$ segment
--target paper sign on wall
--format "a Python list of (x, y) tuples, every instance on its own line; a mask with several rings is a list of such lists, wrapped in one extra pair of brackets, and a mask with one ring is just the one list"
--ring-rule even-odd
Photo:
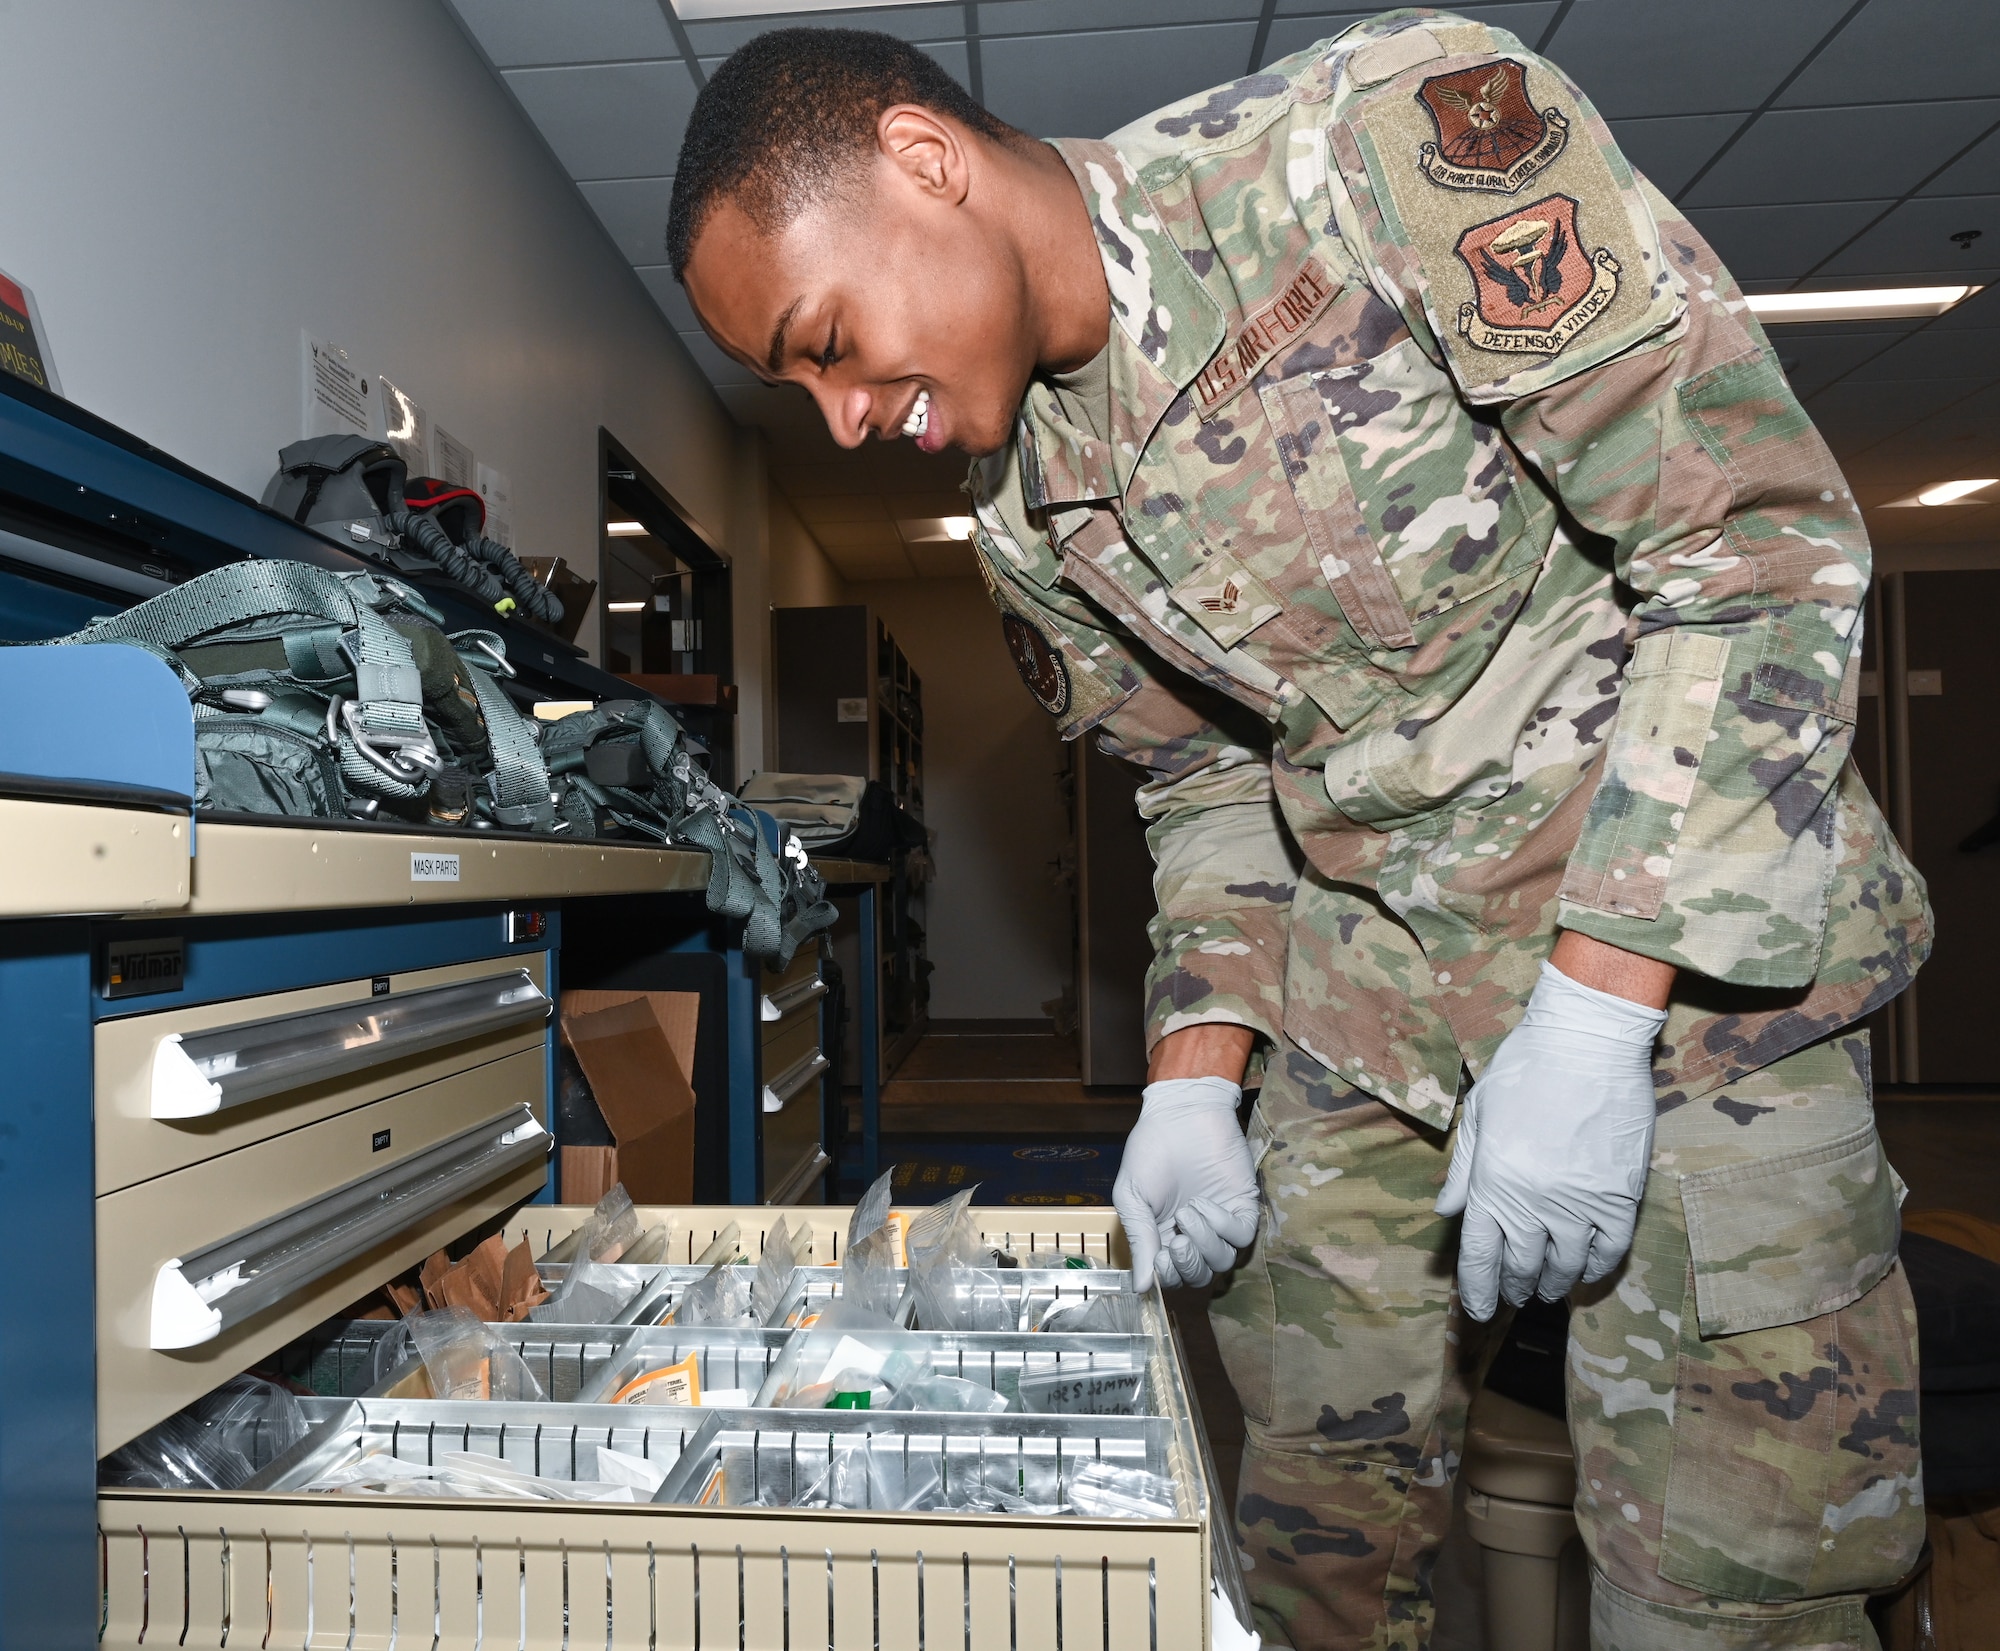
[(428, 413), (387, 378), (379, 378), (381, 428), (373, 433), (386, 440), (404, 460), (411, 476), (430, 474), (431, 423)]
[(483, 463), (476, 465), (477, 487), (487, 509), (484, 536), (509, 548), (513, 546), (511, 486), (507, 473)]
[(305, 437), (348, 434), (377, 436), (380, 422), (375, 381), (352, 361), (346, 350), (302, 331), (303, 393), (302, 432)]
[(451, 435), (440, 426), (433, 426), (433, 449), (435, 468), (430, 473), (452, 487), (474, 488), (476, 479), (476, 463), (473, 452), (466, 444)]

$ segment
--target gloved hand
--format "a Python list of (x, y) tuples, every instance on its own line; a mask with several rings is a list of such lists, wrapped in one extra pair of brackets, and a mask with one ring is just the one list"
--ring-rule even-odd
[(1255, 1168), (1236, 1116), (1241, 1086), (1218, 1077), (1158, 1081), (1145, 1087), (1141, 1116), (1128, 1136), (1112, 1199), (1132, 1249), (1134, 1289), (1144, 1289), (1156, 1272), (1163, 1288), (1207, 1284), (1217, 1271), (1233, 1267), (1238, 1252), (1256, 1239), (1260, 1207)]
[(1502, 1041), (1484, 1075), (1467, 1095), (1445, 1186), (1434, 1207), (1443, 1216), (1462, 1214), (1458, 1274), (1462, 1305), (1473, 1320), (1490, 1320), (1501, 1297), (1518, 1307), (1532, 1294), (1559, 1301), (1581, 1280), (1591, 1283), (1613, 1271), (1630, 1246), (1650, 1158), (1656, 1107), (1650, 1052), (1667, 1014), (1582, 985), (1545, 962), (1521, 1023)]

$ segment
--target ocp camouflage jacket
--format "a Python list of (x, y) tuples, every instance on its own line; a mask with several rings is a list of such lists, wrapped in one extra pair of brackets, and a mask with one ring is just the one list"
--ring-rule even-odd
[(1157, 869), (1148, 1034), (1218, 1020), (1284, 1036), (1358, 1087), (1439, 1127), (1517, 1017), (1559, 925), (1686, 970), (1660, 1047), (1662, 1105), (1674, 1105), (1866, 1014), (1906, 984), (1930, 943), (1923, 890), (1849, 761), (1870, 553), (1857, 507), (1731, 278), (1680, 214), (1626, 163), (1582, 93), (1508, 33), (1441, 13), (1396, 12), (1099, 141), (1059, 142), (1092, 213), (1112, 300), (1110, 441), (1070, 424), (1049, 384), (1031, 383), (1009, 448), (972, 468), (981, 562), (1022, 675), (1062, 727), (1152, 771), (1141, 798)]

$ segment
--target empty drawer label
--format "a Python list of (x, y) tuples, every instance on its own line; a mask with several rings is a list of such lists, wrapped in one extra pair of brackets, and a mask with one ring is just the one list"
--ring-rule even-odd
[(412, 852), (410, 858), (412, 882), (437, 882), (456, 883), (460, 881), (460, 855), (451, 854)]

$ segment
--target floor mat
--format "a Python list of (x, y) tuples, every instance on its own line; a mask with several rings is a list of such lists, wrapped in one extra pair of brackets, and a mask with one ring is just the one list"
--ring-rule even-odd
[(1122, 1153), (1122, 1136), (1075, 1136), (1044, 1142), (974, 1137), (885, 1135), (881, 1140), (880, 1162), (897, 1166), (893, 1193), (899, 1205), (937, 1202), (973, 1184), (980, 1186), (977, 1202), (984, 1205), (1079, 1207), (1109, 1207)]

